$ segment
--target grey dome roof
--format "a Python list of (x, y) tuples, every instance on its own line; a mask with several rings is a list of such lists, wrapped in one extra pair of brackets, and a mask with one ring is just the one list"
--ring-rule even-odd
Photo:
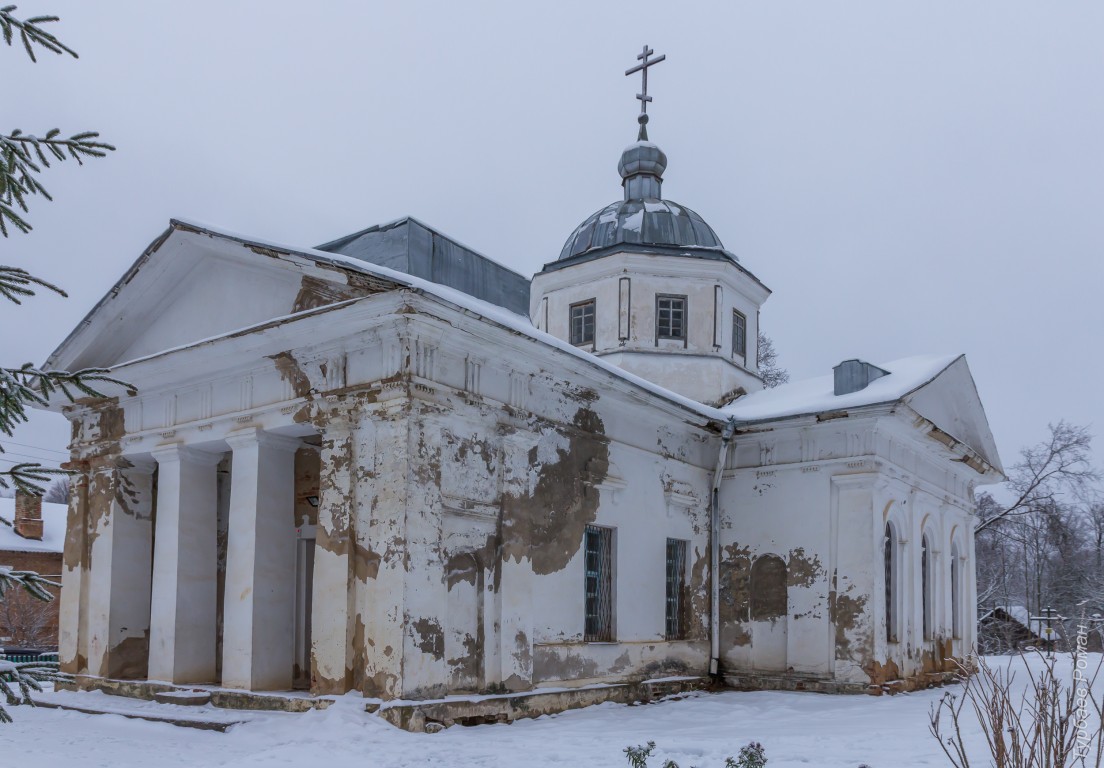
[(713, 229), (694, 211), (673, 201), (662, 199), (662, 175), (666, 169), (667, 157), (658, 146), (648, 141), (642, 127), (640, 140), (624, 149), (617, 167), (624, 190), (624, 199), (610, 204), (588, 217), (568, 238), (557, 261), (544, 266), (547, 271), (603, 256), (626, 244), (635, 246), (635, 250), (654, 253), (674, 253), (678, 255), (739, 261), (734, 255), (726, 251)]
[(682, 249), (697, 248), (724, 251), (724, 247), (714, 231), (695, 211), (673, 201), (649, 197), (623, 200), (612, 203), (591, 215), (567, 239), (558, 260), (563, 261), (591, 251), (624, 244), (672, 247)]

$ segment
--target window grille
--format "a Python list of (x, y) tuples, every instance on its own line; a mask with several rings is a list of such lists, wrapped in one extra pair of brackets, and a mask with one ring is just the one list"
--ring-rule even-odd
[(961, 609), (960, 580), (960, 566), (957, 545), (951, 548), (951, 586), (952, 608), (952, 634), (954, 638), (961, 638), (961, 621), (960, 617)]
[(884, 563), (886, 636), (888, 642), (896, 642), (897, 638), (896, 623), (896, 592), (895, 588), (896, 552), (896, 536), (892, 525), (887, 523), (885, 530), (884, 547)]
[(657, 339), (686, 339), (686, 297), (659, 294), (656, 299), (656, 327)]
[(922, 537), (921, 552), (922, 605), (923, 621), (923, 639), (928, 640), (932, 639), (931, 616), (931, 599), (929, 553), (929, 545), (927, 535)]
[(595, 300), (591, 300), (571, 305), (570, 310), (570, 335), (571, 343), (577, 345), (593, 343), (595, 338)]
[(584, 642), (608, 642), (613, 640), (612, 579), (612, 529), (595, 526), (586, 526), (585, 533), (585, 612)]
[(735, 310), (733, 316), (733, 328), (732, 347), (733, 355), (746, 357), (747, 334), (746, 319), (745, 315)]
[(666, 606), (665, 631), (666, 639), (670, 640), (681, 639), (684, 634), (683, 619), (683, 599), (687, 542), (674, 539), (667, 539), (666, 552)]

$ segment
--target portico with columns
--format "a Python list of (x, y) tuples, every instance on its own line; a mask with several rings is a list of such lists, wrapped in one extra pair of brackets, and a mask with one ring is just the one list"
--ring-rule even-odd
[[(68, 587), (62, 610), (85, 618), (62, 629), (60, 653), (68, 670), (77, 674), (162, 681), (177, 684), (214, 684), (247, 690), (291, 690), (295, 683), (310, 682), (304, 669), (295, 681), (295, 624), (310, 617), (296, 616), (297, 536), (312, 528), (309, 511), (297, 517), (297, 496), (318, 499), (317, 470), (304, 470), (303, 465), (317, 464), (318, 446), (281, 432), (237, 423), (221, 440), (208, 440), (211, 429), (189, 435), (203, 440), (164, 442), (146, 452), (96, 456), (75, 462), (87, 478), (72, 496), (67, 561), (63, 577)], [(94, 439), (103, 410), (87, 411), (87, 431)], [(286, 419), (281, 431), (304, 431)]]

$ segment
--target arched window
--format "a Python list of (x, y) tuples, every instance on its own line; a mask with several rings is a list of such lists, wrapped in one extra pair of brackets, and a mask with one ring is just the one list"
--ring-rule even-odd
[(922, 538), (921, 551), (922, 611), (923, 615), (923, 639), (928, 640), (932, 639), (931, 581), (930, 554), (929, 538), (925, 533)]
[(897, 553), (897, 536), (893, 524), (887, 522), (885, 529), (884, 544), (885, 617), (887, 642), (896, 642), (898, 637), (897, 582)]
[(765, 555), (756, 559), (751, 568), (750, 618), (754, 621), (761, 620), (774, 620), (786, 617), (788, 612), (787, 569), (784, 561), (776, 555)]
[(961, 611), (962, 603), (960, 591), (961, 587), (961, 570), (959, 554), (957, 543), (953, 543), (951, 549), (951, 567), (950, 576), (952, 623), (952, 634), (954, 638), (961, 638)]

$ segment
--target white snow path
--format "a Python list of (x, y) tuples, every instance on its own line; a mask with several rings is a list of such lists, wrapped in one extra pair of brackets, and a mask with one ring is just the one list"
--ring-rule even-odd
[[(842, 696), (781, 692), (699, 694), (687, 699), (634, 707), (610, 704), (517, 723), (469, 728), (455, 726), (437, 734), (410, 734), (363, 714), (360, 698), (346, 695), (328, 710), (296, 716), (271, 715), (220, 734), (110, 716), (23, 707), (14, 708), (16, 724), (0, 727), (0, 765), (18, 765), (22, 768), (228, 766), (303, 766), (399, 768), (410, 766), (495, 766), (619, 768), (626, 766), (623, 747), (657, 741), (652, 767), (672, 758), (683, 767), (718, 768), (750, 740), (760, 741), (766, 749), (769, 767), (857, 768), (863, 762), (875, 768), (948, 765), (937, 744), (928, 733), (928, 710), (948, 689), (937, 689), (889, 697)], [(970, 733), (978, 745), (977, 728)]]

